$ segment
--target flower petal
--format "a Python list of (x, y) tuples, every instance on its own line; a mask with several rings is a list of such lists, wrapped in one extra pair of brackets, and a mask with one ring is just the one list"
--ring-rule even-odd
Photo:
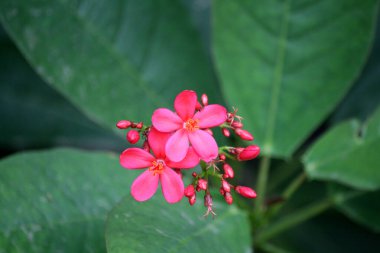
[(125, 150), (124, 150), (120, 156), (120, 164), (124, 167), (128, 169), (139, 169), (146, 168), (152, 165), (152, 163), (155, 159), (151, 154), (142, 149), (138, 148), (129, 148)]
[(182, 161), (178, 162), (174, 162), (167, 159), (165, 162), (169, 167), (174, 168), (185, 169), (192, 168), (198, 165), (200, 159), (198, 155), (194, 150), (193, 147), (190, 147), (185, 157)]
[(136, 178), (131, 187), (131, 195), (138, 201), (145, 201), (149, 199), (153, 196), (157, 189), (159, 180), (159, 175), (154, 175), (151, 171), (147, 170), (146, 171)]
[(162, 189), (162, 194), (163, 192), (164, 197), (168, 203), (175, 203), (181, 200), (184, 194), (184, 185), (180, 175), (179, 175), (169, 167), (166, 167), (160, 177)]
[(197, 131), (189, 133), (188, 136), (191, 144), (196, 152), (200, 157), (202, 159), (207, 162), (211, 161), (211, 160), (216, 158), (218, 155), (218, 148), (217, 144), (215, 140), (210, 134), (205, 131), (201, 130), (197, 130)]
[(214, 104), (213, 105), (209, 105), (204, 107), (201, 111), (197, 112), (194, 116), (194, 119), (198, 119), (199, 121), (199, 127), (202, 128), (209, 128), (221, 125), (222, 124), (226, 121), (227, 117), (227, 112), (226, 108), (220, 105)]
[(153, 152), (156, 157), (156, 158), (160, 158), (164, 159), (166, 155), (165, 154), (165, 145), (167, 141), (171, 135), (170, 133), (166, 133), (160, 132), (156, 129), (153, 127), (152, 127), (149, 133), (148, 138), (149, 145)]
[(160, 108), (156, 110), (155, 110), (152, 116), (152, 123), (155, 128), (159, 131), (164, 132), (171, 132), (176, 130), (182, 128), (183, 124), (183, 122), (180, 117), (173, 112), (168, 109), (164, 108)]
[(187, 153), (189, 146), (189, 141), (187, 133), (187, 131), (183, 129), (176, 131), (168, 140), (165, 147), (165, 152), (168, 159), (174, 162), (178, 162), (184, 159)]
[(188, 120), (188, 119), (193, 117), (194, 114), (197, 101), (197, 96), (195, 92), (190, 90), (185, 90), (178, 94), (174, 102), (174, 107), (176, 112), (181, 118), (184, 121)]

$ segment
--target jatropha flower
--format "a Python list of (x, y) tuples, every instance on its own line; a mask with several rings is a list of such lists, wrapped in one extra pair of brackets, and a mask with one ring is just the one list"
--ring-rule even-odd
[(186, 90), (178, 94), (174, 102), (175, 113), (168, 109), (164, 108), (159, 108), (153, 113), (152, 120), (153, 126), (159, 131), (173, 134), (169, 139), (165, 147), (166, 154), (171, 161), (179, 161), (184, 158), (188, 149), (190, 143), (200, 158), (208, 162), (214, 159), (218, 156), (218, 145), (214, 139), (205, 129), (221, 125), (227, 120), (227, 111), (223, 106), (215, 104), (204, 106), (200, 111), (195, 112), (197, 104), (197, 96), (194, 91)]
[[(127, 148), (120, 156), (120, 164), (127, 169), (139, 169), (148, 168), (133, 183), (131, 187), (131, 194), (138, 201), (145, 201), (152, 197), (161, 183), (162, 192), (167, 202), (175, 203), (181, 200), (183, 196), (187, 197), (190, 205), (194, 205), (197, 199), (196, 195), (204, 192), (204, 204), (207, 209), (206, 215), (210, 214), (215, 215), (213, 208), (213, 199), (211, 195), (209, 177), (216, 177), (220, 183), (219, 191), (228, 205), (233, 203), (232, 191), (246, 198), (256, 198), (256, 192), (249, 187), (231, 184), (227, 181), (235, 177), (235, 172), (226, 159), (241, 161), (253, 159), (259, 155), (261, 149), (254, 144), (247, 147), (240, 147), (218, 146), (212, 135), (211, 127), (220, 127), (224, 136), (229, 137), (232, 133), (246, 141), (253, 141), (253, 135), (243, 128), (242, 118), (237, 115), (237, 108), (228, 113), (224, 106), (214, 104), (210, 105), (206, 93), (201, 96), (202, 104), (198, 102), (197, 94), (193, 91), (186, 90), (177, 95), (174, 102), (175, 112), (165, 108), (156, 109), (152, 116), (152, 126), (146, 125), (141, 122), (134, 122), (127, 120), (121, 120), (115, 125), (120, 129), (134, 128), (127, 133), (127, 139), (130, 144), (137, 144), (143, 139), (142, 148)], [(202, 169), (200, 173), (192, 172), (192, 182), (184, 189), (181, 170), (196, 167), (199, 163)]]
[(138, 169), (149, 168), (139, 176), (133, 183), (131, 187), (131, 195), (138, 201), (143, 201), (147, 200), (153, 196), (157, 189), (159, 181), (161, 182), (162, 192), (165, 198), (168, 203), (174, 203), (179, 201), (182, 199), (184, 190), (184, 185), (180, 175), (175, 172), (172, 168), (194, 168), (199, 162), (199, 158), (193, 150), (192, 148), (188, 148), (184, 158), (179, 162), (173, 162), (167, 159), (164, 149), (166, 143), (169, 136), (169, 134), (159, 132), (153, 128), (149, 131), (148, 138), (149, 145), (155, 156), (142, 149), (138, 148), (128, 148), (120, 155), (120, 162), (122, 166), (128, 169)]

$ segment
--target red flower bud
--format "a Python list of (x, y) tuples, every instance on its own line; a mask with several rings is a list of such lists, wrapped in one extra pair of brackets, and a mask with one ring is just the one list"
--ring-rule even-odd
[(232, 193), (226, 192), (224, 196), (224, 198), (227, 204), (231, 205), (233, 202), (233, 198), (231, 194)]
[(248, 198), (256, 198), (256, 192), (252, 189), (248, 187), (244, 186), (236, 186), (235, 189), (236, 192), (242, 196)]
[(223, 154), (219, 154), (219, 158), (221, 161), (225, 161), (226, 160), (226, 156)]
[(260, 153), (260, 147), (256, 145), (252, 145), (243, 149), (237, 156), (238, 160), (242, 161), (249, 160), (256, 158)]
[(230, 133), (228, 129), (226, 128), (222, 128), (222, 133), (225, 137), (229, 137), (230, 135)]
[(235, 133), (242, 139), (244, 140), (251, 141), (254, 139), (251, 133), (250, 133), (246, 130), (245, 130), (238, 128), (236, 130), (235, 128)]
[(122, 129), (126, 129), (131, 126), (132, 123), (128, 120), (122, 120), (120, 121), (116, 124), (117, 128)]
[(135, 130), (130, 130), (127, 134), (127, 139), (129, 143), (134, 144), (138, 142), (140, 138), (139, 132)]
[(234, 172), (232, 168), (229, 164), (225, 163), (224, 165), (223, 163), (223, 167), (225, 178), (233, 178), (234, 176)]
[(193, 185), (191, 184), (187, 186), (184, 191), (184, 195), (189, 198), (193, 196), (194, 194), (195, 196), (195, 190)]
[(191, 206), (195, 204), (196, 200), (196, 195), (195, 194), (193, 195), (189, 198), (189, 203)]
[(207, 188), (208, 183), (207, 181), (203, 179), (199, 179), (198, 182), (198, 187), (202, 190), (206, 190)]
[(210, 209), (213, 205), (213, 203), (211, 195), (208, 193), (209, 194), (205, 194), (204, 199), (204, 206), (206, 207), (210, 207)]
[(195, 177), (193, 178), (197, 177), (197, 173), (196, 172), (192, 172), (192, 177)]
[(230, 125), (234, 128), (242, 128), (243, 126), (243, 124), (242, 123), (238, 121), (235, 121)]
[(150, 152), (150, 147), (148, 141), (144, 141), (144, 142), (142, 147), (145, 151)]
[(141, 129), (143, 126), (143, 122), (138, 122), (140, 123), (136, 124), (136, 128)]
[(220, 194), (224, 196), (225, 192), (222, 186), (219, 190)]
[(208, 105), (208, 98), (206, 94), (202, 94), (201, 99), (203, 105), (206, 106)]
[(222, 180), (222, 187), (225, 192), (230, 192), (230, 186), (228, 182), (224, 180)]

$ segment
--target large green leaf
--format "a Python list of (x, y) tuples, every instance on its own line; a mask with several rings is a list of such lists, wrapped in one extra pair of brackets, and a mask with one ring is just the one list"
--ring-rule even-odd
[(220, 99), (214, 76), (198, 35), (189, 22), (186, 11), (178, 1), (161, 0), (139, 1), (130, 1), (120, 0), (116, 1), (64, 0), (53, 1), (47, 0), (5, 0), (0, 2), (0, 17), (5, 27), (35, 69), (51, 84), (63, 93), (90, 117), (110, 127), (114, 127), (115, 121), (124, 117), (134, 120), (149, 120), (152, 112), (157, 107), (172, 106), (175, 95), (184, 88), (209, 93), (211, 99)]
[(107, 222), (106, 235), (107, 249), (109, 253), (146, 252), (179, 252), (183, 253), (190, 252), (194, 253), (201, 252), (251, 252), (251, 244), (249, 222), (247, 215), (234, 206), (227, 207), (217, 202), (214, 203), (214, 208), (217, 213), (216, 219), (201, 217), (206, 208), (201, 203), (197, 204), (192, 207), (184, 200), (178, 204), (170, 205), (165, 202), (162, 197), (155, 197), (147, 202), (143, 203), (136, 202), (129, 196), (124, 199), (110, 214)]
[(58, 150), (18, 154), (5, 159), (0, 162), (0, 252), (105, 252), (104, 225), (107, 213), (116, 202), (120, 200), (123, 195), (127, 194), (131, 180), (135, 173), (123, 170), (118, 163), (118, 158), (112, 154), (96, 152), (92, 153), (63, 149)]
[(263, 148), (263, 153), (276, 156), (290, 156), (333, 109), (341, 99), (357, 76), (365, 60), (372, 39), (378, 1), (374, 0), (359, 1), (355, 0), (342, 0), (332, 1), (328, 0), (314, 1), (307, 0), (295, 1), (288, 0), (250, 1), (246, 0), (240, 1), (218, 0), (213, 5), (213, 41), (216, 63), (226, 96), (231, 104), (238, 106), (241, 114), (246, 118), (248, 129), (253, 131), (257, 141)]
[(303, 158), (308, 176), (315, 179), (330, 180), (354, 187), (366, 190), (375, 190), (380, 188), (380, 172), (379, 168), (380, 162), (380, 157), (378, 153), (380, 149), (380, 109), (376, 112), (366, 125), (360, 126), (357, 121), (351, 121), (340, 124), (332, 129), (319, 139), (310, 149)]
[[(349, 218), (371, 229), (376, 232), (380, 232), (380, 218), (379, 214), (380, 210), (380, 191), (368, 192), (354, 191), (351, 189), (334, 184), (329, 187), (330, 194), (335, 197), (338, 201), (336, 201), (336, 207)], [(346, 199), (338, 197), (350, 194), (354, 197)]]
[[(0, 148), (4, 150), (11, 151), (17, 149), (44, 147), (52, 145), (66, 145), (97, 148), (109, 148), (118, 149), (124, 142), (114, 134), (101, 128), (92, 122), (82, 114), (56, 91), (41, 80), (26, 62), (8, 37), (4, 33), (0, 37), (0, 116), (1, 120), (0, 129), (1, 134), (0, 143)], [(2, 34), (2, 30), (0, 26), (0, 34)]]

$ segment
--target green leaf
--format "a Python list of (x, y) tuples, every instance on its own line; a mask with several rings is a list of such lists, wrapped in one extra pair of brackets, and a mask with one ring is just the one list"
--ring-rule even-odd
[(149, 120), (155, 108), (172, 106), (175, 95), (183, 89), (193, 89), (201, 93), (209, 93), (211, 100), (220, 99), (210, 62), (205, 53), (198, 35), (190, 23), (185, 10), (179, 2), (166, 0), (158, 1), (92, 1), (59, 0), (55, 1), (5, 0), (0, 2), (0, 17), (5, 27), (29, 61), (41, 76), (65, 95), (79, 108), (96, 121), (113, 128), (117, 120), (126, 117), (133, 120)]
[(41, 80), (25, 61), (12, 42), (4, 33), (0, 38), (0, 116), (1, 120), (0, 129), (2, 136), (0, 139), (0, 145), (1, 149), (10, 151), (15, 149), (38, 148), (54, 145), (66, 145), (96, 148), (108, 148), (119, 149), (123, 141), (111, 132), (105, 130), (98, 126), (83, 115), (60, 94)]
[(231, 104), (238, 106), (239, 112), (245, 119), (247, 128), (255, 134), (257, 142), (263, 147), (263, 153), (268, 155), (288, 157), (302, 144), (334, 108), (343, 97), (358, 74), (364, 62), (372, 40), (378, 1), (374, 0), (361, 1), (349, 0), (293, 1), (289, 0), (251, 1), (237, 1), (219, 0), (213, 6), (213, 41), (216, 64), (225, 94)]
[(15, 155), (2, 160), (0, 164), (0, 218), (0, 252), (105, 252), (104, 225), (107, 213), (116, 202), (127, 193), (131, 180), (136, 174), (122, 169), (119, 164), (118, 159), (115, 155), (97, 152), (90, 153), (82, 151), (63, 149), (49, 151), (31, 152)]
[[(205, 209), (202, 203), (191, 206), (184, 200), (178, 204), (172, 205), (167, 204), (162, 198), (155, 197), (147, 202), (143, 203), (136, 202), (129, 195), (109, 214), (106, 231), (107, 252), (112, 253), (141, 252), (189, 252), (193, 253), (202, 252), (251, 252), (251, 242), (248, 216), (234, 206), (226, 207), (226, 205), (214, 201), (214, 209), (217, 213), (215, 219), (208, 217), (201, 217)], [(198, 202), (202, 202), (201, 197)]]
[(336, 208), (343, 213), (352, 220), (357, 222), (362, 225), (367, 227), (376, 232), (380, 233), (380, 215), (379, 217), (380, 210), (380, 191), (368, 192), (355, 191), (352, 193), (352, 189), (348, 189), (335, 184), (330, 185), (329, 193), (334, 196), (339, 200), (339, 195), (352, 194), (357, 197), (341, 201), (336, 201)]
[(340, 124), (329, 131), (316, 142), (303, 157), (303, 161), (305, 164), (307, 173), (310, 178), (324, 180), (330, 180), (350, 186), (365, 190), (375, 190), (380, 188), (380, 172), (379, 168), (380, 162), (380, 156), (377, 154), (380, 149), (380, 109), (376, 112), (366, 125), (362, 126), (356, 121), (351, 121)]

